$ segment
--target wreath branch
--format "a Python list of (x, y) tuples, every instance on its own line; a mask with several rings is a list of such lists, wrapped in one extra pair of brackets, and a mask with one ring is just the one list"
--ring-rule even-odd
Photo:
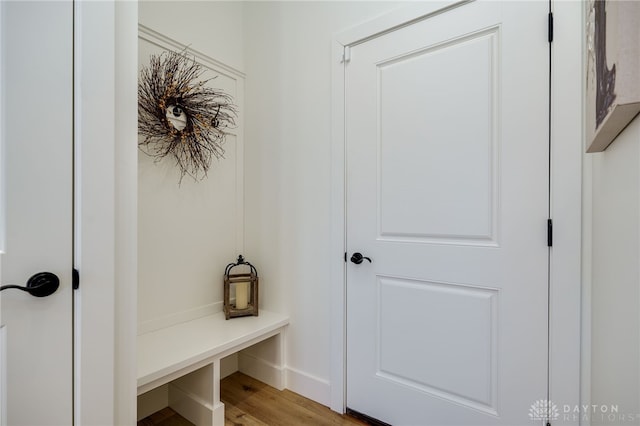
[[(237, 112), (232, 97), (220, 90), (206, 86), (213, 79), (199, 80), (204, 71), (194, 58), (188, 57), (185, 52), (180, 53), (168, 51), (158, 55), (151, 55), (149, 67), (143, 67), (140, 73), (138, 92), (139, 132), (143, 137), (138, 143), (141, 151), (159, 161), (165, 157), (172, 156), (181, 173), (180, 183), (186, 174), (199, 181), (206, 177), (213, 158), (224, 158), (224, 141), (228, 134), (226, 130), (235, 127)], [(184, 120), (182, 127), (175, 124), (174, 120)]]

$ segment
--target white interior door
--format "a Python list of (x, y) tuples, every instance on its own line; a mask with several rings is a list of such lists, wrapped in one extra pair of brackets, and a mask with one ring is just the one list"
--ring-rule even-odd
[(3, 410), (2, 425), (72, 425), (72, 173), (73, 131), (72, 110), (73, 82), (72, 78), (73, 6), (72, 1), (48, 2), (1, 1), (2, 76), (0, 90), (2, 105), (0, 141), (2, 145), (2, 219), (0, 225), (3, 231), (0, 281), (2, 285), (25, 285), (29, 277), (39, 272), (51, 272), (59, 278), (59, 289), (49, 297), (36, 297), (16, 289), (3, 290), (0, 305), (0, 322), (2, 333), (2, 363), (5, 367), (1, 394)]
[(530, 406), (538, 400), (547, 398), (547, 365), (548, 253), (546, 227), (548, 215), (548, 81), (547, 2), (476, 1), (453, 8), (352, 47), (349, 62), (345, 65), (347, 165), (347, 245), (350, 258), (355, 251), (372, 260), (356, 264), (349, 262), (347, 276), (347, 408), (395, 425), (531, 425)]

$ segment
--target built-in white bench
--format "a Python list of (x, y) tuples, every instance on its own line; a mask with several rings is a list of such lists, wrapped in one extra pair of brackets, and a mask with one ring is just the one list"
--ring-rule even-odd
[[(284, 342), (283, 333), (289, 321), (287, 316), (263, 310), (257, 315), (226, 320), (222, 312), (147, 333), (138, 336), (138, 366), (137, 383), (139, 396), (170, 382), (168, 405), (184, 417), (199, 426), (224, 426), (224, 405), (220, 399), (220, 363), (221, 359), (271, 337), (278, 336), (280, 354), (284, 353)], [(284, 371), (282, 357), (280, 355), (280, 371)], [(283, 376), (279, 383), (284, 383)]]

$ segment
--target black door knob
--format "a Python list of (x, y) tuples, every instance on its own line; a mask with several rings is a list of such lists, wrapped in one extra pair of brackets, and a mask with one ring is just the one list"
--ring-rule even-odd
[(357, 252), (355, 252), (352, 256), (350, 260), (355, 264), (360, 264), (365, 260), (369, 261), (370, 263), (372, 262), (370, 258), (368, 257), (363, 256), (361, 253)]
[(45, 297), (55, 293), (59, 286), (59, 279), (55, 274), (48, 272), (41, 272), (30, 277), (25, 286), (10, 285), (0, 286), (0, 291), (11, 289), (16, 289), (27, 292), (36, 297)]

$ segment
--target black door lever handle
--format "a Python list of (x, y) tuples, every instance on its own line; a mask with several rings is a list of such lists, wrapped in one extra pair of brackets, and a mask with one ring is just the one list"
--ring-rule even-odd
[(368, 257), (363, 256), (361, 253), (357, 252), (355, 252), (352, 256), (350, 260), (355, 264), (360, 264), (365, 260), (369, 261), (369, 263), (372, 263), (372, 260)]
[(42, 272), (34, 275), (28, 279), (26, 286), (10, 285), (0, 286), (0, 291), (11, 289), (16, 289), (30, 293), (33, 297), (45, 297), (55, 293), (59, 286), (59, 279), (55, 274), (48, 272)]

